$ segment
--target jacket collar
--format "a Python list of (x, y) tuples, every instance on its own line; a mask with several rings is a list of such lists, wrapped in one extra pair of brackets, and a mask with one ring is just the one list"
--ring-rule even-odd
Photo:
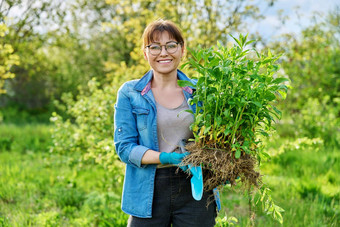
[[(147, 93), (151, 88), (151, 81), (153, 77), (153, 70), (150, 70), (140, 79), (134, 87), (134, 89), (141, 92), (141, 95), (143, 95)], [(181, 71), (177, 69), (177, 76), (178, 80), (184, 80), (194, 82), (189, 78)], [(181, 88), (192, 95), (193, 91), (194, 88), (187, 86), (185, 87)]]

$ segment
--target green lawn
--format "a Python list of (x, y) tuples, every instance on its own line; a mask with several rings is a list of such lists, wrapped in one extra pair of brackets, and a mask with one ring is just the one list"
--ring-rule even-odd
[[(127, 216), (120, 209), (121, 182), (114, 182), (108, 171), (90, 162), (80, 162), (75, 154), (63, 155), (49, 153), (51, 126), (42, 124), (17, 126), (3, 123), (0, 127), (0, 226), (126, 226)], [(329, 149), (324, 147), (321, 141), (307, 139), (297, 140), (290, 138), (272, 138), (268, 143), (268, 150), (273, 156), (272, 160), (266, 162), (262, 167), (263, 180), (272, 191), (272, 197), (278, 205), (284, 209), (284, 226), (340, 226), (340, 220), (340, 177), (340, 154), (339, 149)], [(225, 216), (238, 218), (237, 226), (249, 226), (249, 220), (248, 197), (231, 189), (227, 185), (221, 194), (223, 207), (219, 215), (221, 218)], [(252, 209), (256, 211), (255, 226), (281, 226), (278, 222), (262, 212), (258, 204)]]
[[(293, 143), (286, 139), (281, 141), (276, 138), (275, 142), (277, 146), (273, 144), (269, 144), (269, 150), (275, 151), (279, 151), (281, 147), (286, 147), (285, 151), (276, 155), (262, 166), (263, 182), (271, 189), (272, 197), (278, 205), (286, 211), (283, 214), (284, 221), (283, 226), (339, 226), (340, 222), (340, 178), (338, 177), (340, 172), (340, 155), (339, 150), (332, 149), (328, 150), (319, 145), (308, 145), (298, 142)], [(246, 226), (249, 222), (248, 197), (241, 195), (230, 190), (226, 190), (222, 192), (223, 204), (223, 212), (229, 216), (234, 216), (238, 218), (240, 226)], [(261, 211), (261, 206), (255, 208), (257, 214), (255, 220), (256, 226), (280, 226), (280, 224)], [(293, 148), (290, 144), (299, 144)]]
[(120, 201), (121, 187), (117, 182), (113, 182), (109, 172), (91, 163), (80, 163), (75, 155), (63, 156), (49, 152), (50, 140), (50, 126), (44, 125), (31, 125), (18, 127), (14, 125), (0, 125), (0, 226), (126, 226), (127, 217), (120, 209)]

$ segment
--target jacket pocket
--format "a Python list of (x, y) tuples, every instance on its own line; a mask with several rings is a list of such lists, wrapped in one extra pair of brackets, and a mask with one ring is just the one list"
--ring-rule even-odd
[(133, 108), (132, 111), (132, 113), (136, 115), (137, 127), (139, 131), (141, 131), (147, 128), (147, 119), (149, 112), (149, 110), (148, 109), (140, 108)]

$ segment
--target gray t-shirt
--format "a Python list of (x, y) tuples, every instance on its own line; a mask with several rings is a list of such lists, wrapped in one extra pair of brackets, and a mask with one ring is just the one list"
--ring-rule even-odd
[(157, 114), (157, 128), (159, 147), (159, 152), (171, 152), (176, 151), (177, 153), (181, 153), (178, 147), (179, 140), (193, 138), (193, 134), (189, 127), (194, 121), (194, 118), (192, 114), (184, 111), (190, 109), (185, 98), (183, 102), (180, 106), (172, 109), (169, 109), (157, 103), (156, 102)]

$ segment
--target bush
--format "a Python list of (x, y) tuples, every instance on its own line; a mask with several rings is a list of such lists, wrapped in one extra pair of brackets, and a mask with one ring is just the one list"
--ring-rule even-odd
[(302, 107), (299, 113), (292, 114), (292, 120), (293, 124), (291, 125), (295, 130), (299, 137), (320, 138), (323, 142), (325, 146), (335, 146), (340, 147), (340, 118), (337, 116), (340, 111), (340, 99), (335, 99), (333, 102), (339, 103), (336, 106), (330, 105), (328, 103), (330, 96), (324, 96), (321, 102), (316, 98), (308, 98), (305, 103)]
[(290, 80), (280, 76), (278, 72), (279, 66), (276, 62), (280, 57), (273, 56), (270, 50), (265, 54), (260, 54), (256, 50), (252, 51), (246, 47), (254, 41), (247, 41), (247, 36), (240, 35), (238, 40), (233, 37), (236, 44), (231, 48), (218, 45), (209, 49), (199, 48), (195, 51), (191, 51), (192, 56), (186, 64), (197, 71), (197, 80), (196, 84), (186, 81), (177, 81), (181, 87), (190, 86), (195, 88), (190, 104), (196, 107), (195, 112), (189, 111), (194, 114), (194, 123), (190, 126), (194, 136), (193, 143), (187, 144), (186, 149), (191, 153), (183, 160), (183, 164), (190, 164), (194, 166), (204, 166), (204, 190), (211, 190), (217, 187), (221, 188), (227, 181), (232, 185), (236, 185), (236, 178), (242, 178), (239, 182), (249, 193), (256, 192), (260, 193), (264, 211), (282, 224), (283, 219), (281, 214), (284, 210), (275, 204), (271, 197), (269, 189), (263, 186), (260, 173), (258, 171), (261, 158), (270, 156), (262, 148), (262, 136), (269, 136), (276, 118), (281, 118), (281, 111), (276, 108), (275, 104), (280, 100), (285, 98), (288, 88), (284, 83)]
[(64, 154), (71, 152), (79, 158), (74, 160), (77, 162), (93, 162), (101, 165), (110, 171), (115, 178), (116, 183), (122, 182), (123, 170), (123, 166), (114, 150), (113, 137), (113, 112), (117, 86), (107, 86), (102, 89), (99, 88), (99, 84), (95, 79), (91, 79), (88, 84), (89, 93), (81, 92), (75, 101), (71, 94), (63, 94), (64, 106), (61, 106), (66, 113), (67, 120), (64, 120), (63, 117), (54, 112), (50, 120), (55, 126), (52, 133), (53, 146), (51, 148), (51, 152), (56, 152)]

